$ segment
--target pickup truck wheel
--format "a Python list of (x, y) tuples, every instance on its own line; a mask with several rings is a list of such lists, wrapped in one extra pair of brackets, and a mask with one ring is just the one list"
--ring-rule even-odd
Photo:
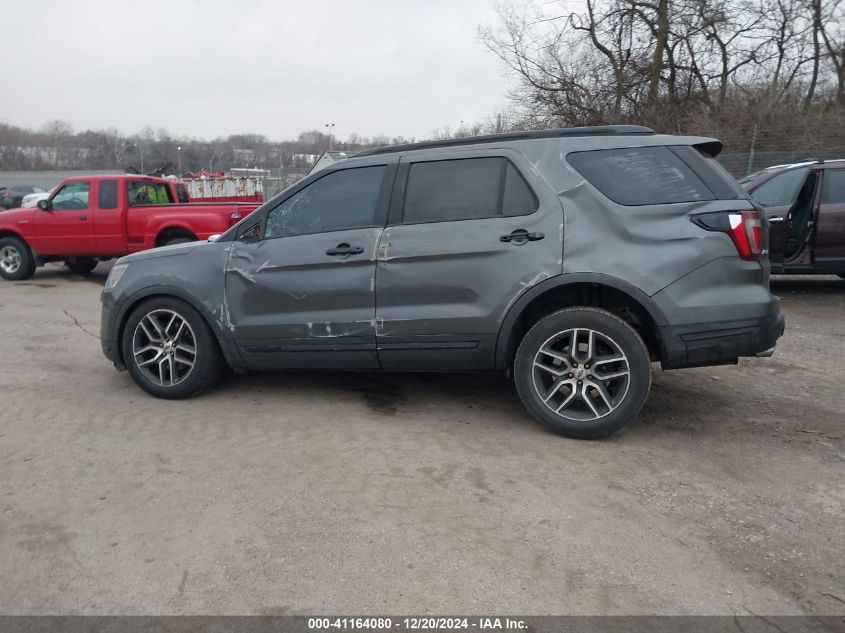
[(189, 305), (178, 299), (166, 297), (158, 297), (145, 302), (132, 311), (123, 329), (122, 342), (123, 359), (135, 382), (148, 393), (161, 398), (176, 399), (189, 397), (211, 389), (222, 378), (226, 366), (217, 341), (204, 319)]
[(34, 273), (36, 268), (36, 264), (34, 256), (27, 244), (18, 238), (14, 237), (5, 237), (0, 240), (0, 275), (4, 279), (14, 281), (29, 279)]
[(562, 309), (545, 317), (533, 326), (523, 338), (515, 357), (514, 374), (517, 390), (526, 409), (544, 425), (559, 434), (572, 438), (593, 439), (607, 436), (634, 418), (647, 398), (651, 383), (651, 371), (648, 351), (638, 333), (626, 322), (607, 311), (590, 307)]
[(178, 244), (191, 242), (197, 240), (186, 237), (174, 237), (163, 242), (162, 246), (168, 246)]
[(65, 261), (65, 265), (73, 274), (85, 274), (89, 273), (97, 266), (98, 262), (95, 258), (73, 258)]

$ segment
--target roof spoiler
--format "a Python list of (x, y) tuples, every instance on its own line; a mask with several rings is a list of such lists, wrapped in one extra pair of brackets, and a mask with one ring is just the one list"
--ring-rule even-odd
[(722, 142), (714, 139), (693, 144), (694, 147), (711, 158), (714, 158), (720, 154), (723, 148)]

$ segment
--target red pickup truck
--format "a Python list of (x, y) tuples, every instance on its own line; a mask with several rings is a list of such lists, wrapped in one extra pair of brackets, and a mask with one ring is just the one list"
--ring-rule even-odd
[(167, 179), (133, 175), (110, 176), (73, 177), (64, 180), (48, 199), (39, 201), (38, 207), (18, 209), (0, 212), (0, 277), (7, 280), (20, 280), (30, 278), (37, 267), (51, 261), (63, 261), (73, 273), (89, 273), (100, 261), (151, 248), (195, 240), (204, 240), (213, 234), (222, 233), (258, 207), (258, 203), (185, 203), (188, 199), (183, 184)]

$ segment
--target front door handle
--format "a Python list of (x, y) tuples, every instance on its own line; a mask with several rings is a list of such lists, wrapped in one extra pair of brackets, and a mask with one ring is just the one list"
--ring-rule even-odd
[(545, 235), (541, 232), (529, 232), (524, 229), (517, 229), (508, 234), (503, 235), (499, 238), (501, 242), (510, 242), (518, 244), (522, 244), (528, 241), (536, 241), (544, 239)]
[(355, 255), (363, 253), (364, 249), (358, 246), (351, 246), (346, 243), (342, 243), (333, 248), (326, 250), (326, 255), (333, 256), (344, 256)]
[(79, 219), (82, 221), (84, 221), (88, 219), (88, 216), (85, 214), (81, 215), (80, 214)]
[(772, 217), (768, 218), (768, 223), (771, 224), (779, 223), (784, 222), (785, 218), (782, 216), (774, 216), (776, 217)]

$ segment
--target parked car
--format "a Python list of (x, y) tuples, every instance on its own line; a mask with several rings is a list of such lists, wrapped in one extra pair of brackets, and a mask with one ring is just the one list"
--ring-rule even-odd
[(65, 179), (47, 199), (39, 201), (36, 208), (22, 208), (0, 213), (0, 276), (7, 280), (28, 279), (38, 266), (51, 261), (63, 261), (73, 273), (89, 273), (99, 261), (169, 244), (208, 239), (210, 235), (223, 232), (255, 209), (258, 204), (224, 203), (177, 203), (179, 181), (134, 175), (76, 177)]
[(634, 417), (645, 401), (651, 384), (650, 361), (660, 362), (665, 369), (736, 363), (739, 356), (770, 355), (785, 326), (778, 300), (769, 293), (765, 227), (747, 194), (714, 160), (722, 144), (710, 138), (659, 135), (639, 126), (608, 126), (513, 133), (365, 150), (314, 173), (282, 193), (215, 241), (180, 245), (122, 257), (112, 269), (102, 294), (101, 338), (104, 354), (151, 395), (180, 399), (212, 388), (228, 366), (236, 370), (340, 369), (509, 371), (526, 409), (555, 432), (574, 437), (594, 438), (608, 435)]
[(741, 181), (755, 201), (763, 208), (769, 227), (770, 240), (769, 255), (773, 273), (796, 274), (836, 274), (845, 279), (845, 160), (805, 162), (768, 168)]
[(36, 186), (28, 185), (14, 185), (0, 189), (0, 208), (7, 209), (20, 207), (23, 199), (28, 194), (39, 193), (43, 193), (44, 189)]
[(49, 191), (45, 191), (34, 193), (30, 193), (23, 196), (20, 206), (22, 208), (31, 208), (37, 206), (38, 201), (48, 199), (55, 189), (55, 187)]

